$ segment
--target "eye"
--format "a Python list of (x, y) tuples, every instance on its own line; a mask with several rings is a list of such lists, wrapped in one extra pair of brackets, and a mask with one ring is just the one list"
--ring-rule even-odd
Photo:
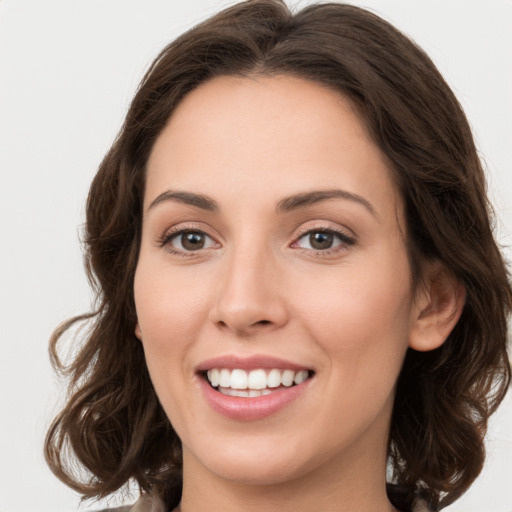
[(202, 231), (188, 230), (184, 230), (171, 234), (170, 236), (166, 237), (165, 244), (177, 251), (184, 252), (196, 251), (212, 247), (216, 244), (214, 240)]
[(351, 245), (355, 243), (354, 239), (338, 231), (330, 229), (317, 229), (308, 231), (297, 240), (294, 245), (303, 249), (318, 251), (328, 251), (332, 249), (340, 248)]

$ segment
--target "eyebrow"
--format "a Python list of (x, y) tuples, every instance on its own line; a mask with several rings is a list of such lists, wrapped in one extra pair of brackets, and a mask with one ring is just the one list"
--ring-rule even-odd
[(188, 192), (168, 190), (156, 197), (148, 207), (148, 211), (151, 209), (164, 202), (169, 201), (185, 204), (205, 210), (214, 212), (219, 210), (218, 204), (212, 199), (205, 195)]
[(378, 214), (372, 204), (364, 198), (356, 194), (340, 189), (329, 189), (325, 190), (318, 190), (299, 193), (280, 200), (276, 208), (278, 212), (288, 212), (297, 209), (303, 208), (326, 200), (340, 198), (356, 202), (364, 207), (374, 216), (378, 218)]
[[(278, 213), (284, 213), (309, 206), (326, 200), (339, 198), (353, 201), (365, 207), (373, 216), (378, 217), (376, 210), (368, 200), (356, 194), (340, 189), (328, 189), (326, 190), (317, 190), (299, 193), (284, 198), (278, 202), (276, 209)], [(206, 195), (189, 192), (168, 190), (156, 197), (148, 207), (148, 211), (163, 202), (170, 201), (190, 205), (204, 210), (214, 212), (219, 211), (219, 207), (216, 201)]]

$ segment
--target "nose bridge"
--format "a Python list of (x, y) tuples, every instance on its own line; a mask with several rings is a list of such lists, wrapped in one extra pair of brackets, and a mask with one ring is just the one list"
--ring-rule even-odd
[(281, 326), (286, 321), (287, 313), (283, 298), (279, 291), (279, 274), (278, 263), (267, 241), (256, 241), (254, 237), (246, 236), (234, 243), (228, 250), (224, 261), (211, 320), (218, 325), (223, 326), (242, 334), (247, 334), (265, 326), (265, 328)]

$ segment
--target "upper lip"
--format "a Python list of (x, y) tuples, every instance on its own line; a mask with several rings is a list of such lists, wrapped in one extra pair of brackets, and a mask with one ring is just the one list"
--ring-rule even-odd
[(232, 355), (221, 355), (201, 362), (196, 368), (196, 372), (204, 372), (213, 368), (228, 369), (240, 369), (248, 371), (258, 369), (276, 369), (297, 371), (306, 370), (313, 370), (310, 367), (280, 358), (264, 355), (254, 355), (247, 357), (243, 357)]

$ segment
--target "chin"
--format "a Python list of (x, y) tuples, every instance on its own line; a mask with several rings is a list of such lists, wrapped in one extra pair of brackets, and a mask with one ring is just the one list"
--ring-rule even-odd
[(221, 478), (227, 481), (236, 482), (242, 485), (269, 486), (282, 484), (296, 479), (308, 473), (308, 469), (302, 469), (302, 471), (294, 464), (274, 460), (270, 457), (266, 457), (255, 461), (247, 461), (227, 462), (226, 464), (218, 463), (212, 464), (211, 471)]
[[(290, 431), (288, 435), (261, 436), (261, 432), (255, 440), (246, 435), (227, 443), (226, 437), (220, 436), (214, 450), (210, 441), (208, 450), (203, 446), (196, 445), (197, 453), (201, 456), (197, 458), (192, 454), (187, 454), (195, 459), (193, 467), (201, 466), (218, 479), (248, 486), (279, 486), (304, 479), (306, 483), (315, 475), (322, 478), (331, 474), (334, 465), (346, 465), (341, 460), (348, 449), (349, 439), (340, 444), (323, 444), (321, 438), (312, 436), (303, 425), (298, 425), (294, 434)], [(226, 446), (221, 451), (221, 446)]]
[[(283, 444), (282, 437), (278, 443), (269, 441), (253, 443), (246, 439), (239, 442), (232, 442), (220, 451), (221, 442), (217, 444), (218, 449), (200, 450), (201, 457), (195, 460), (209, 472), (224, 480), (235, 482), (245, 485), (276, 485), (299, 478), (310, 471), (313, 462), (308, 460), (307, 455), (292, 442)], [(194, 454), (188, 453), (184, 449), (184, 458), (190, 457), (195, 458)]]

